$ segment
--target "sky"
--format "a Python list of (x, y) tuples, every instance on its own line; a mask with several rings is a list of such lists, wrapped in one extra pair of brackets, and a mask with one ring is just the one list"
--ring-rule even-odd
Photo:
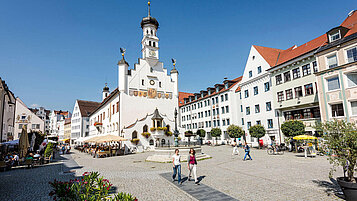
[[(141, 47), (142, 31), (140, 25), (141, 19), (147, 15), (147, 0), (107, 0), (103, 1), (93, 0), (37, 0), (33, 1), (23, 0), (0, 0), (0, 76), (8, 85), (11, 91), (30, 107), (42, 106), (47, 109), (66, 110), (72, 111), (76, 99), (101, 101), (102, 90), (106, 81), (111, 90), (116, 89), (118, 81), (117, 62), (121, 59), (119, 47), (127, 48), (126, 59), (132, 68), (141, 56)], [(225, 77), (232, 79), (242, 76), (251, 45), (256, 45), (284, 49), (308, 42), (340, 24), (351, 10), (357, 9), (357, 0), (344, 1), (326, 0), (321, 1), (257, 0), (253, 1), (231, 0), (175, 0), (152, 0), (151, 5), (151, 15), (159, 21), (160, 25), (158, 32), (160, 51), (160, 59), (168, 69), (172, 69), (171, 58), (175, 58), (177, 62), (176, 66), (179, 72), (179, 91), (190, 92), (198, 92), (223, 81)]]

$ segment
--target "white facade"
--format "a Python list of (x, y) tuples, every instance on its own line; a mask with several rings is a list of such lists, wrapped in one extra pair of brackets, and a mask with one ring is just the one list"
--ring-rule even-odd
[[(63, 125), (64, 127), (64, 119), (67, 118), (71, 118), (71, 113), (67, 111), (60, 111), (53, 110), (50, 114), (50, 135), (53, 136), (59, 136), (60, 134), (61, 125), (60, 121), (63, 121)], [(64, 131), (63, 131), (63, 135), (62, 136), (64, 135)], [(65, 128), (61, 129), (63, 130)]]
[(0, 77), (0, 142), (13, 140), (15, 135), (14, 130), (15, 107), (16, 101), (14, 94), (11, 92), (5, 82)]
[[(159, 53), (157, 32), (158, 24), (157, 20), (149, 15), (142, 20), (141, 25), (143, 30), (142, 49), (142, 58), (139, 58), (138, 63), (134, 64), (133, 68), (129, 70), (129, 66), (124, 57), (124, 53), (122, 60), (118, 62), (118, 87), (105, 98), (97, 109), (90, 114), (90, 136), (109, 134), (122, 136), (129, 140), (124, 142), (128, 146), (137, 146), (144, 149), (151, 148), (158, 145), (171, 144), (174, 142), (173, 137), (166, 133), (158, 130), (164, 127), (174, 128), (174, 111), (178, 106), (178, 72), (174, 68), (168, 75), (168, 70), (164, 67), (163, 63), (159, 61)], [(164, 119), (159, 123), (151, 119), (154, 115), (156, 108), (158, 114)], [(146, 138), (140, 134), (150, 132), (150, 137)], [(139, 141), (134, 143), (133, 139), (138, 139)], [(151, 131), (151, 128), (156, 129), (156, 131)]]
[(15, 122), (14, 135), (14, 139), (18, 139), (20, 136), (22, 131), (22, 127), (25, 126), (27, 127), (27, 132), (34, 131), (38, 131), (42, 133), (44, 133), (45, 129), (45, 121), (43, 120), (30, 110), (20, 98), (16, 98)]
[(232, 80), (227, 80), (222, 84), (216, 84), (215, 87), (209, 88), (184, 99), (184, 104), (180, 106), (180, 118), (181, 126), (187, 131), (192, 131), (195, 133), (200, 129), (204, 129), (206, 132), (205, 141), (213, 141), (210, 132), (212, 128), (221, 128), (222, 133), (218, 143), (225, 142), (229, 139), (227, 132), (228, 126), (233, 124), (236, 125), (241, 126), (241, 113), (238, 109), (241, 101), (238, 95), (238, 84), (241, 78), (242, 77)]
[(252, 46), (249, 55), (245, 68), (242, 80), (240, 84), (241, 90), (241, 103), (240, 110), (243, 114), (243, 127), (246, 133), (246, 139), (248, 143), (252, 143), (254, 146), (258, 145), (258, 140), (249, 136), (249, 127), (257, 124), (261, 124), (266, 129), (267, 133), (263, 139), (264, 143), (269, 144), (271, 139), (278, 140), (279, 138), (278, 121), (276, 116), (274, 112), (274, 101), (272, 92), (271, 87), (271, 81), (269, 73), (265, 71), (271, 67), (264, 57), (257, 51), (256, 46)]

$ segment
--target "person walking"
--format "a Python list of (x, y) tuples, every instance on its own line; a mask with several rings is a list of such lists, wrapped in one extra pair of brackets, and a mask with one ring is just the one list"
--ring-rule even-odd
[(246, 141), (245, 143), (244, 149), (245, 151), (245, 155), (243, 161), (245, 161), (247, 156), (249, 156), (249, 159), (252, 160), (251, 156), (250, 155), (250, 148), (248, 144), (247, 143)]
[(181, 156), (179, 154), (179, 149), (177, 149), (176, 148), (175, 153), (172, 158), (173, 158), (173, 177), (172, 175), (173, 181), (174, 181), (176, 177), (177, 174), (178, 176), (178, 184), (182, 185), (181, 180)]
[(195, 151), (192, 147), (189, 152), (188, 161), (187, 159), (188, 163), (189, 175), (188, 180), (190, 181), (191, 176), (191, 172), (194, 178), (195, 184), (198, 184), (197, 175), (196, 168), (197, 170), (197, 161), (195, 155)]
[(235, 139), (234, 140), (232, 146), (233, 146), (233, 150), (232, 155), (238, 154), (239, 156), (240, 154), (240, 153), (238, 149), (238, 146)]

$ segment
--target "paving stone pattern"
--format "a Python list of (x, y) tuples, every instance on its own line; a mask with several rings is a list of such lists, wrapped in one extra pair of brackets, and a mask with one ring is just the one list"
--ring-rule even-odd
[(193, 180), (192, 182), (187, 180), (187, 176), (181, 175), (183, 179), (183, 181), (182, 185), (179, 185), (176, 181), (172, 182), (172, 173), (164, 173), (159, 175), (163, 176), (162, 177), (169, 181), (171, 181), (173, 185), (184, 191), (195, 198), (199, 200), (206, 201), (233, 201), (237, 200), (228, 195), (214, 189), (206, 185), (202, 184), (196, 185)]

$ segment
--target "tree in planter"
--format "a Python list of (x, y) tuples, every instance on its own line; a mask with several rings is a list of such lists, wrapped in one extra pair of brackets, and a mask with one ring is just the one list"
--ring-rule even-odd
[[(220, 128), (212, 128), (211, 131), (211, 136), (216, 138), (220, 136), (221, 136), (222, 131), (221, 130)], [(217, 142), (217, 139), (216, 140)]]
[(244, 131), (241, 127), (231, 124), (233, 125), (230, 125), (227, 129), (228, 134), (230, 138), (239, 138), (244, 135)]
[(330, 177), (332, 177), (333, 173), (336, 169), (336, 167), (341, 166), (347, 174), (344, 179), (349, 182), (356, 182), (354, 175), (356, 166), (357, 156), (357, 125), (354, 123), (350, 123), (343, 120), (339, 121), (335, 120), (336, 121), (328, 121), (324, 123), (317, 124), (316, 127), (317, 130), (323, 130), (323, 137), (326, 141), (324, 142), (326, 151), (330, 153), (328, 159), (333, 166), (330, 172)]
[(305, 134), (305, 126), (303, 122), (298, 120), (288, 120), (290, 121), (285, 121), (281, 126), (281, 130), (286, 137), (293, 137), (298, 135), (302, 135)]
[(49, 142), (46, 147), (44, 154), (45, 157), (48, 157), (52, 154), (53, 150), (52, 146), (53, 148), (53, 146), (51, 142)]
[(265, 128), (261, 125), (253, 125), (255, 126), (251, 126), (249, 129), (249, 134), (253, 137), (257, 138), (259, 142), (259, 139), (265, 136), (266, 132)]
[(206, 131), (203, 129), (199, 129), (199, 131), (198, 129), (196, 133), (200, 138), (200, 142), (202, 145), (202, 140), (205, 136), (206, 135)]

